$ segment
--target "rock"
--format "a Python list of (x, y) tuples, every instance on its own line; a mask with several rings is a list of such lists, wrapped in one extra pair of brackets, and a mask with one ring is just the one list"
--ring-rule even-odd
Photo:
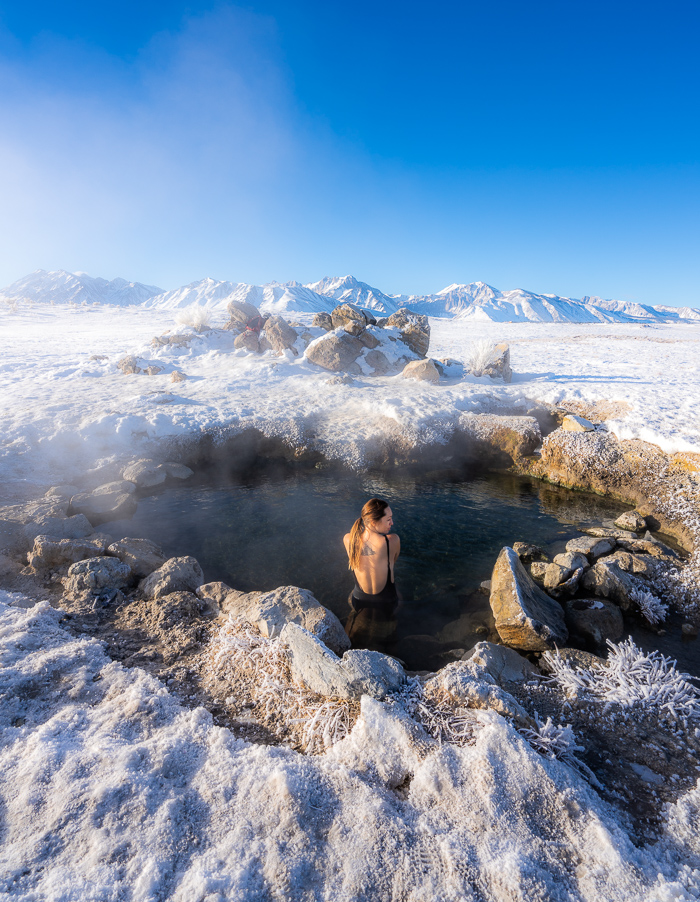
[(155, 365), (150, 365), (143, 370), (144, 374), (151, 376), (160, 374), (163, 370), (163, 368), (159, 366)]
[(157, 464), (152, 459), (142, 459), (134, 462), (125, 468), (122, 474), (123, 479), (133, 482), (139, 487), (144, 488), (153, 487), (163, 483), (167, 476), (167, 471), (163, 465)]
[(259, 310), (253, 305), (243, 301), (231, 300), (227, 306), (228, 311), (230, 315), (230, 326), (239, 327), (243, 329), (249, 321), (260, 314)]
[(333, 372), (345, 371), (361, 376), (362, 371), (356, 360), (363, 350), (363, 346), (359, 340), (350, 334), (332, 332), (318, 338), (309, 345), (305, 352), (308, 360), (315, 364)]
[(183, 372), (178, 370), (175, 370), (171, 373), (170, 380), (172, 383), (176, 383), (186, 381), (188, 377)]
[(394, 659), (375, 651), (353, 650), (346, 652), (342, 660), (325, 646), (323, 642), (295, 623), (288, 623), (283, 630), (280, 638), (290, 648), (292, 673), (296, 679), (318, 694), (327, 697), (352, 698), (366, 694), (381, 699), (391, 692), (397, 691), (405, 681), (405, 674), (400, 664)]
[(623, 550), (618, 550), (603, 559), (607, 563), (615, 562), (623, 571), (649, 577), (655, 576), (658, 564), (657, 560), (649, 555), (633, 554)]
[(565, 603), (565, 615), (566, 623), (570, 633), (601, 647), (605, 647), (606, 640), (617, 641), (622, 637), (624, 630), (624, 625), (622, 613), (619, 607), (611, 602), (594, 599), (574, 599)]
[(558, 600), (574, 594), (577, 590), (580, 582), (585, 571), (582, 567), (577, 569), (565, 580), (556, 586), (549, 588), (547, 593)]
[(585, 589), (600, 597), (608, 598), (615, 602), (625, 611), (629, 610), (633, 605), (630, 594), (633, 590), (641, 588), (639, 581), (621, 569), (617, 562), (599, 561), (584, 574), (582, 582)]
[[(564, 662), (577, 669), (583, 669), (590, 670), (606, 666), (605, 660), (589, 652), (574, 648), (567, 647), (557, 648), (556, 655), (564, 661)], [(541, 660), (540, 665), (543, 671), (547, 673), (551, 671), (545, 659)]]
[(271, 592), (242, 593), (232, 589), (224, 592), (223, 584), (215, 583), (200, 587), (197, 592), (199, 597), (215, 600), (221, 612), (252, 623), (265, 637), (279, 636), (287, 623), (296, 623), (320, 640), (337, 654), (350, 648), (351, 643), (336, 615), (320, 604), (310, 591), (292, 586), (281, 587)]
[(161, 567), (154, 571), (139, 584), (139, 590), (149, 598), (157, 599), (174, 592), (193, 592), (204, 583), (201, 567), (195, 558), (190, 556), (169, 558)]
[(462, 661), (469, 660), (473, 665), (491, 676), (497, 683), (512, 682), (520, 683), (538, 674), (538, 669), (529, 661), (514, 649), (488, 642), (483, 641), (478, 643), (463, 656)]
[(360, 333), (357, 337), (364, 347), (371, 350), (380, 346), (381, 342), (375, 333), (368, 328), (366, 330)]
[(410, 378), (429, 382), (435, 384), (439, 382), (440, 375), (434, 363), (431, 359), (422, 359), (424, 360), (413, 361), (407, 364), (402, 371), (402, 376), (406, 378)]
[(245, 329), (237, 335), (234, 341), (234, 347), (238, 349), (244, 349), (254, 353), (260, 353), (260, 346), (258, 333), (252, 330)]
[(365, 356), (365, 361), (372, 369), (372, 375), (377, 375), (379, 376), (387, 374), (392, 368), (391, 364), (385, 354), (380, 350), (370, 350)]
[(681, 629), (682, 636), (689, 639), (696, 638), (699, 631), (698, 626), (690, 622), (683, 622)]
[(35, 538), (33, 547), (27, 556), (28, 564), (35, 569), (56, 568), (77, 562), (89, 558), (94, 558), (104, 554), (109, 540), (107, 536), (96, 535), (82, 539), (57, 539), (44, 535), (40, 535)]
[[(131, 494), (135, 492), (136, 488), (135, 484), (130, 481), (122, 479), (104, 484), (94, 488), (90, 494), (94, 495), (105, 494)], [(76, 491), (72, 497), (81, 493)]]
[(535, 561), (547, 561), (547, 556), (543, 549), (536, 545), (530, 543), (520, 542), (516, 542), (512, 546), (519, 558), (523, 563), (527, 563)]
[(384, 320), (384, 327), (397, 327), (401, 334), (401, 340), (415, 353), (421, 357), (425, 357), (428, 353), (430, 337), (430, 328), (427, 316), (414, 313), (404, 307)]
[(645, 554), (661, 561), (670, 562), (676, 562), (679, 558), (675, 551), (665, 545), (656, 541), (643, 539), (617, 539), (618, 544), (624, 549), (632, 553), (641, 554)]
[(83, 513), (68, 517), (41, 517), (24, 525), (23, 530), (25, 537), (32, 542), (38, 535), (45, 535), (55, 539), (78, 539), (93, 533), (94, 527)]
[(545, 576), (549, 563), (540, 561), (533, 561), (529, 567), (529, 571), (532, 578), (538, 583), (544, 583)]
[(73, 563), (69, 568), (67, 576), (61, 580), (64, 587), (64, 594), (73, 599), (82, 599), (90, 595), (98, 595), (110, 590), (122, 588), (128, 584), (132, 575), (129, 566), (112, 557), (93, 557)]
[(587, 536), (583, 536), (570, 540), (565, 546), (567, 552), (579, 553), (587, 557), (588, 560), (592, 562), (612, 551), (616, 544), (616, 540), (611, 538), (599, 538)]
[(355, 379), (348, 374), (337, 374), (332, 376), (326, 380), (326, 385), (356, 385)]
[(275, 315), (268, 318), (265, 324), (264, 334), (270, 344), (272, 349), (278, 352), (281, 352), (287, 349), (291, 349), (296, 356), (297, 352), (294, 345), (298, 337), (296, 330), (285, 320), (280, 316)]
[(638, 511), (628, 511), (620, 515), (613, 523), (621, 529), (637, 533), (646, 531), (646, 519), (637, 512)]
[(571, 414), (568, 414), (563, 418), (562, 427), (565, 431), (576, 432), (586, 432), (595, 431), (595, 425), (585, 418)]
[(331, 320), (333, 329), (341, 328), (347, 333), (354, 336), (360, 335), (366, 328), (368, 324), (368, 319), (364, 312), (358, 308), (348, 303), (344, 303), (337, 306), (331, 313)]
[(512, 379), (512, 371), (510, 365), (510, 355), (509, 346), (505, 341), (494, 345), (488, 359), (485, 364), (472, 373), (476, 376), (488, 376), (492, 378), (502, 378), (505, 383), (510, 383)]
[(83, 493), (72, 496), (70, 504), (71, 512), (85, 515), (94, 526), (113, 520), (126, 519), (131, 517), (137, 509), (137, 502), (131, 493), (118, 491), (110, 492), (103, 492)]
[(449, 664), (425, 683), (425, 695), (438, 697), (446, 695), (468, 707), (494, 710), (503, 715), (519, 722), (529, 724), (531, 720), (524, 709), (513, 696), (498, 685), (493, 677), (478, 662), (469, 660)]
[(580, 527), (579, 530), (583, 534), (594, 537), (616, 539), (630, 538), (628, 531), (600, 526), (602, 527)]
[(570, 568), (564, 567), (557, 563), (549, 563), (545, 570), (543, 582), (545, 589), (551, 589), (563, 583), (573, 572)]
[(332, 319), (330, 314), (326, 312), (320, 312), (315, 314), (312, 323), (312, 327), (321, 328), (326, 331), (330, 331), (334, 328), (332, 323)]
[(166, 560), (166, 556), (157, 544), (146, 539), (126, 537), (109, 545), (105, 552), (109, 555), (115, 557), (129, 566), (135, 577), (144, 578), (162, 566)]
[(118, 361), (116, 365), (125, 375), (130, 374), (137, 374), (141, 372), (141, 369), (138, 365), (138, 359), (132, 355), (128, 355)]
[(504, 644), (525, 650), (543, 650), (565, 642), (568, 635), (561, 607), (540, 589), (529, 576), (512, 548), (504, 547), (498, 557), (492, 576), (492, 588), (489, 601), (496, 621), (496, 628)]
[(182, 480), (188, 479), (194, 475), (194, 471), (185, 465), (177, 462), (164, 462), (162, 466), (164, 467), (168, 478)]
[(58, 501), (69, 502), (72, 496), (79, 493), (79, 488), (73, 485), (61, 484), (63, 485), (54, 486), (47, 490), (44, 496), (48, 501)]
[(479, 587), (479, 591), (483, 594), (489, 596), (491, 591), (491, 580), (485, 580), (480, 583)]
[(466, 412), (460, 414), (458, 430), (472, 447), (474, 455), (478, 457), (493, 456), (495, 450), (500, 450), (516, 461), (533, 454), (542, 441), (539, 425), (534, 417), (501, 416), (492, 414), (477, 414)]
[(569, 570), (570, 573), (581, 568), (587, 569), (590, 564), (586, 555), (580, 552), (567, 551), (554, 557), (554, 563)]
[(163, 645), (162, 655), (166, 664), (174, 663), (182, 653), (190, 650), (197, 645), (201, 638), (204, 619), (201, 602), (194, 594), (184, 591), (178, 591), (153, 599), (147, 600), (144, 606), (144, 627), (149, 634), (160, 639)]

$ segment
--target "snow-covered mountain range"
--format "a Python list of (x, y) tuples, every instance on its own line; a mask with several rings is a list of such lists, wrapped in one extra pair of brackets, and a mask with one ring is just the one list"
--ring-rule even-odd
[(433, 295), (389, 295), (351, 276), (326, 278), (305, 285), (294, 281), (259, 286), (207, 278), (171, 291), (164, 291), (158, 287), (117, 279), (110, 281), (80, 273), (38, 271), (0, 290), (0, 303), (18, 304), (22, 303), (143, 305), (163, 309), (181, 309), (196, 304), (223, 311), (232, 299), (247, 301), (269, 313), (303, 313), (330, 312), (339, 302), (350, 302), (380, 315), (389, 315), (402, 306), (429, 316), (500, 322), (600, 323), (628, 322), (700, 322), (700, 309), (691, 307), (653, 306), (587, 296), (579, 300), (517, 289), (502, 292), (482, 282), (451, 285)]

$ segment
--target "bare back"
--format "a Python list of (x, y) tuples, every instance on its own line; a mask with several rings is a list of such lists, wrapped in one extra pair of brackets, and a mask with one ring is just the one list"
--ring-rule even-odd
[[(380, 594), (387, 584), (387, 538), (389, 543), (389, 567), (393, 583), (394, 577), (394, 565), (400, 553), (400, 540), (397, 534), (386, 535), (366, 529), (362, 535), (362, 547), (359, 567), (353, 571), (358, 584), (362, 591), (368, 594)], [(344, 536), (344, 545), (349, 554), (350, 533)]]

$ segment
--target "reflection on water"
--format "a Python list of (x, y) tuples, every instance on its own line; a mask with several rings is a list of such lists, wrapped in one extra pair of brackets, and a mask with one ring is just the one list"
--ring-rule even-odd
[(578, 534), (575, 524), (593, 524), (618, 515), (624, 506), (596, 496), (575, 493), (533, 481), (504, 476), (482, 476), (468, 481), (447, 472), (422, 478), (397, 475), (378, 477), (316, 470), (290, 477), (221, 484), (199, 481), (143, 499), (133, 519), (109, 525), (112, 534), (146, 537), (158, 542), (168, 555), (193, 554), (201, 563), (207, 581), (220, 580), (241, 591), (269, 590), (285, 584), (305, 587), (345, 622), (351, 614), (347, 599), (353, 583), (342, 541), (366, 500), (374, 494), (389, 501), (394, 515), (395, 531), (401, 536), (402, 550), (396, 569), (396, 582), (405, 602), (396, 615), (381, 622), (379, 612), (360, 612), (349, 622), (357, 645), (377, 648), (400, 656), (412, 667), (430, 666), (445, 649), (470, 648), (481, 639), (496, 638), (487, 596), (478, 591), (481, 581), (488, 579), (501, 547), (521, 540), (539, 544), (551, 555), (563, 550), (566, 541)]

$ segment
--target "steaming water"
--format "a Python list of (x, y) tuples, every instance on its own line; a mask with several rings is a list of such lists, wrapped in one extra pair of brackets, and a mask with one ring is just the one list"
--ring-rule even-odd
[[(478, 590), (481, 582), (488, 579), (501, 547), (525, 540), (539, 545), (551, 556), (561, 551), (568, 540), (578, 535), (577, 525), (596, 525), (617, 515), (628, 506), (592, 495), (563, 490), (539, 482), (504, 476), (483, 476), (466, 481), (440, 472), (413, 479), (397, 475), (376, 477), (315, 470), (295, 475), (262, 475), (245, 481), (207, 482), (205, 478), (140, 500), (134, 519), (108, 525), (112, 534), (146, 537), (158, 542), (169, 556), (191, 554), (200, 561), (207, 581), (220, 580), (242, 591), (269, 590), (285, 584), (307, 588), (345, 623), (350, 613), (348, 599), (353, 583), (342, 542), (365, 501), (375, 495), (389, 500), (402, 546), (395, 579), (404, 604), (394, 616), (368, 620), (365, 614), (353, 625), (353, 644), (399, 655), (411, 669), (433, 668), (450, 659), (449, 650), (469, 648), (482, 639), (498, 641), (487, 596)], [(658, 647), (659, 637), (644, 629), (635, 631), (635, 640), (646, 648)]]

